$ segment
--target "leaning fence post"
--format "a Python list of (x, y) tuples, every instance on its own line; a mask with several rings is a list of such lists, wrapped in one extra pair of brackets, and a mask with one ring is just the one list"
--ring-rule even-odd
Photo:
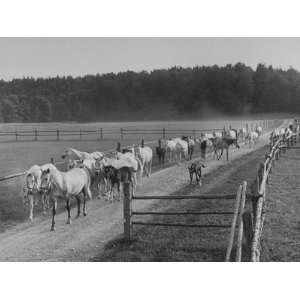
[(241, 261), (242, 257), (242, 242), (244, 229), (243, 226), (243, 216), (245, 203), (246, 199), (246, 195), (247, 183), (248, 182), (244, 181), (243, 184), (241, 201), (240, 202), (240, 206), (238, 220), (238, 237), (237, 242), (236, 257), (236, 261), (239, 262)]
[(124, 190), (123, 206), (124, 226), (124, 238), (126, 241), (130, 241), (131, 239), (131, 189), (130, 191), (131, 184), (128, 182), (126, 182), (125, 181), (123, 190)]
[(236, 227), (236, 223), (239, 210), (241, 197), (242, 185), (240, 185), (237, 192), (235, 205), (234, 209), (234, 213), (232, 222), (230, 236), (228, 246), (227, 248), (225, 261), (227, 262), (230, 261), (230, 258), (233, 244), (235, 232)]

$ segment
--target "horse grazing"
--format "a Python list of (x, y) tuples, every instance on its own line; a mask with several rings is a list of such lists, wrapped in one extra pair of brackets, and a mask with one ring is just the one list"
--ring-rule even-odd
[(37, 205), (40, 201), (42, 202), (43, 210), (43, 214), (46, 214), (46, 211), (49, 207), (49, 202), (48, 195), (40, 190), (41, 178), (42, 173), (41, 168), (41, 167), (37, 165), (33, 165), (30, 169), (26, 171), (24, 181), (23, 194), (24, 192), (24, 203), (28, 203), (29, 207), (29, 220), (32, 221), (33, 219), (33, 213), (34, 205)]
[(202, 168), (205, 168), (206, 166), (200, 162), (198, 162), (200, 161), (192, 163), (188, 168), (190, 177), (190, 184), (192, 184), (194, 173), (195, 175), (196, 183), (202, 186), (202, 179), (201, 181), (202, 175)]
[(80, 207), (80, 197), (82, 193), (84, 197), (83, 210), (84, 217), (87, 215), (86, 206), (86, 199), (92, 199), (90, 188), (91, 181), (89, 173), (85, 168), (74, 168), (66, 172), (61, 172), (54, 166), (50, 168), (44, 166), (41, 170), (42, 170), (41, 181), (41, 189), (45, 192), (49, 193), (49, 196), (52, 201), (53, 205), (52, 210), (52, 220), (51, 231), (55, 231), (55, 218), (58, 198), (66, 198), (66, 205), (68, 216), (67, 224), (71, 224), (70, 205), (70, 201), (72, 197), (76, 198), (77, 202), (77, 217), (79, 217), (81, 212)]

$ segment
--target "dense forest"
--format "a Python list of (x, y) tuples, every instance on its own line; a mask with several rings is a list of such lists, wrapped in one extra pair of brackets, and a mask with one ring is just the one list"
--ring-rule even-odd
[(150, 72), (135, 72), (129, 71), (116, 74), (112, 73), (100, 75), (89, 75), (82, 77), (29, 78), (17, 79), (10, 81), (0, 81), (0, 122), (86, 121), (111, 121), (197, 118), (204, 117), (210, 112), (218, 112), (222, 114), (235, 115), (254, 113), (287, 112), (300, 112), (300, 73), (293, 69), (283, 70), (259, 64), (255, 70), (241, 63), (233, 65), (219, 66), (199, 66), (192, 68), (175, 67), (168, 69), (155, 70)]

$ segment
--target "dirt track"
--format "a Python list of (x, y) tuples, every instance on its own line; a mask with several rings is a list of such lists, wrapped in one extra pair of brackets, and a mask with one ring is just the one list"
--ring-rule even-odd
[[(50, 214), (46, 217), (41, 216), (35, 219), (32, 224), (21, 224), (0, 234), (0, 261), (86, 261), (100, 253), (106, 243), (122, 232), (122, 207), (121, 203), (107, 204), (100, 200), (94, 200), (88, 204), (88, 217), (72, 218), (72, 225), (66, 225), (67, 216), (65, 211), (57, 216), (57, 224), (55, 232), (50, 232)], [(138, 188), (138, 195), (167, 195), (177, 190), (184, 189), (187, 185), (187, 177), (186, 163), (180, 166), (176, 166), (156, 172), (149, 178), (145, 178), (142, 186)], [(251, 152), (256, 149), (261, 147), (268, 142), (268, 135), (266, 134), (261, 137), (259, 144), (250, 149), (244, 146), (239, 150), (233, 149), (230, 154), (230, 160), (236, 159)], [(222, 165), (228, 163), (225, 161), (208, 161), (204, 174), (208, 173)], [(139, 203), (138, 209), (147, 204)], [(75, 216), (74, 208), (71, 215)], [(244, 160), (248, 160), (247, 155)]]

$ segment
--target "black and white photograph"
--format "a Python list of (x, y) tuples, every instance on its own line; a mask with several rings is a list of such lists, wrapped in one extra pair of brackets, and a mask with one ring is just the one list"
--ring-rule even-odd
[[(0, 205), (0, 261), (6, 261), (285, 261), (299, 261), (299, 204), (297, 171), (300, 165), (300, 71), (300, 38), (72, 38), (0, 38), (0, 121), (1, 172)], [(292, 48), (295, 55), (288, 55)]]
[(142, 299), (270, 299), (296, 299), (300, 252), (300, 42), (299, 5), (290, 0), (284, 2), (221, 0), (202, 1), (186, 0), (120, 1), (85, 0), (63, 1), (10, 0), (1, 2), (0, 35), (0, 266), (1, 298), (6, 299)]

